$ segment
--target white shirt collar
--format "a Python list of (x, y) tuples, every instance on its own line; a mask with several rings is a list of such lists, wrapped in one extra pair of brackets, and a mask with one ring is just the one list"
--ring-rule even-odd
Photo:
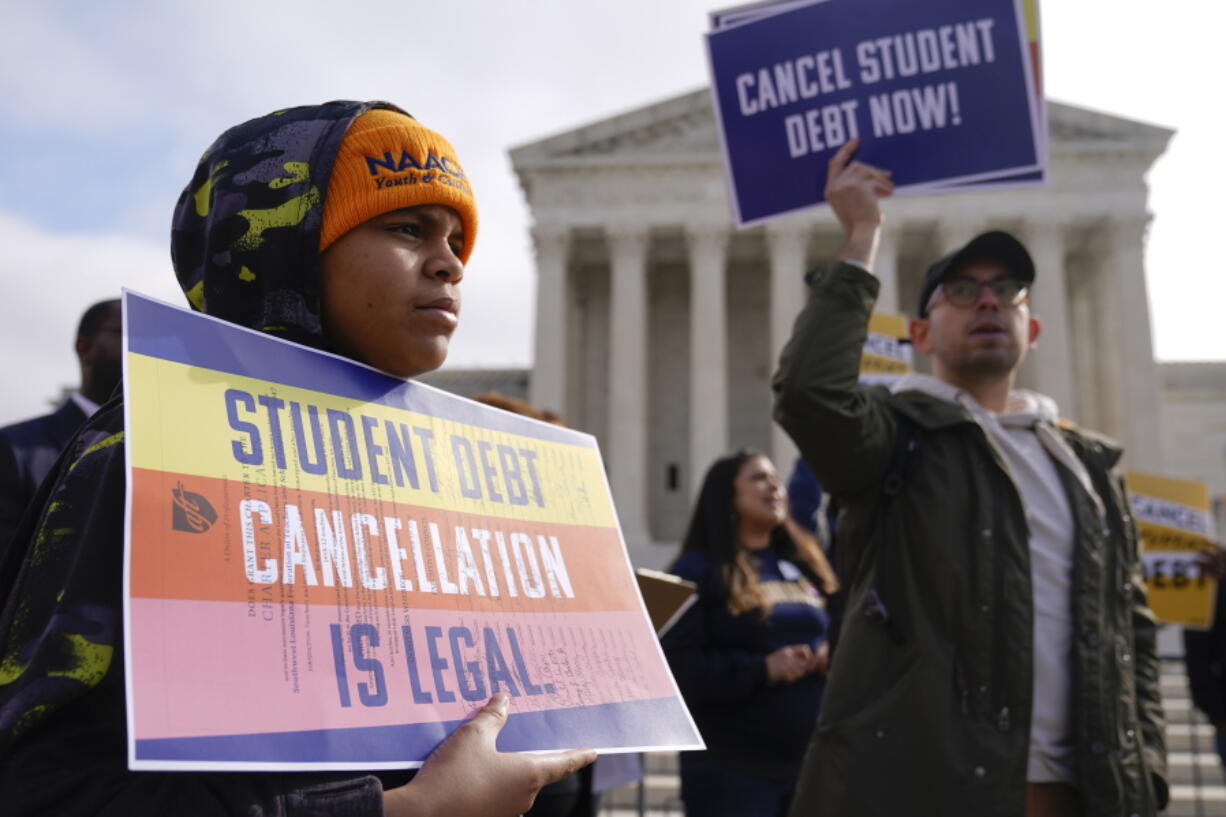
[[(898, 379), (891, 387), (891, 392), (919, 391), (949, 402), (959, 404), (974, 412), (991, 413), (977, 402), (970, 393), (929, 374), (911, 373)], [(1055, 424), (1059, 417), (1057, 403), (1048, 396), (1028, 390), (1018, 389), (1010, 392), (1003, 415), (1018, 415)]]
[(75, 391), (70, 394), (69, 398), (80, 408), (87, 418), (91, 417), (101, 406), (83, 395), (79, 391)]

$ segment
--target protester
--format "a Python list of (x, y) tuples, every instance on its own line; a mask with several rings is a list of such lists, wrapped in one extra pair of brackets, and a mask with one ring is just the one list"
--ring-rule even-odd
[(826, 195), (846, 234), (840, 261), (809, 276), (810, 294), (775, 375), (776, 415), (822, 484), (842, 505), (837, 534), (838, 565), (849, 586), (839, 648), (794, 805), (793, 815), (1152, 815), (1167, 802), (1166, 764), (1153, 616), (1147, 608), (1134, 529), (1116, 466), (1122, 453), (1111, 441), (1060, 422), (1052, 399), (1013, 387), (1018, 368), (1040, 331), (1026, 298), (1036, 275), (1029, 253), (1015, 238), (999, 231), (982, 234), (926, 270), (910, 332), (913, 346), (931, 357), (934, 375), (906, 375), (889, 388), (858, 385), (858, 364), (879, 282), (870, 273), (882, 223), (879, 199), (893, 192), (889, 173), (851, 160), (858, 143), (852, 139), (830, 162)]
[[(413, 815), (518, 815), (529, 807), (538, 788), (592, 761), (590, 750), (528, 756), (497, 753), (494, 741), (507, 716), (507, 696), (499, 694), (436, 750), (410, 784), (384, 791), (375, 775), (340, 774), (128, 772), (126, 759), (122, 599), (125, 484), (123, 400), (116, 396), (85, 424), (39, 493), (40, 511), (26, 516), (0, 569), (0, 592), (7, 600), (0, 615), (0, 799), (6, 815)], [(412, 377), (440, 366), (458, 319), (460, 282), (476, 236), (477, 213), (468, 183), (448, 141), (387, 103), (334, 102), (284, 110), (239, 125), (223, 134), (206, 152), (175, 210), (172, 238), (174, 268), (192, 306), (208, 315), (364, 362), (397, 377)]]
[(1194, 704), (1215, 727), (1215, 746), (1226, 770), (1226, 581), (1226, 551), (1215, 544), (1203, 559), (1204, 572), (1218, 581), (1214, 619), (1210, 628), (1203, 631), (1184, 629), (1185, 660), (1190, 692)]
[(787, 492), (790, 517), (824, 544), (827, 540), (826, 525), (821, 513), (823, 497), (821, 486), (802, 458), (797, 458), (787, 484)]
[(109, 398), (120, 380), (122, 369), (121, 355), (122, 325), (120, 301), (113, 299), (92, 304), (80, 318), (74, 346), (80, 369), (80, 386), (54, 412), (0, 429), (0, 561), (22, 516), (42, 481), (80, 425)]
[(786, 814), (807, 740), (820, 707), (827, 661), (822, 593), (834, 592), (838, 584), (815, 541), (787, 518), (786, 494), (770, 460), (760, 453), (746, 450), (715, 462), (707, 473), (679, 557), (669, 570), (698, 584), (698, 601), (662, 639), (665, 653), (706, 744), (708, 751), (683, 753), (680, 759), (681, 793), (687, 817), (781, 817)]

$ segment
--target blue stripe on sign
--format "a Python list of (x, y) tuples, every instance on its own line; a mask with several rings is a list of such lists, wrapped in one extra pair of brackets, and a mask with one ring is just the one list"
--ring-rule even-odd
[(332, 355), (198, 313), (164, 304), (125, 290), (124, 301), (128, 331), (128, 351), (155, 358), (421, 413), (442, 419), (486, 428), (496, 431), (587, 448), (596, 448), (595, 439), (590, 435), (546, 423), (534, 421), (417, 383), (396, 378)]
[[(435, 723), (206, 737), (152, 739), (136, 740), (136, 759), (144, 761), (251, 762), (321, 763), (330, 761), (352, 763), (389, 763), (423, 761), (462, 721)], [(689, 745), (697, 740), (680, 698), (662, 698), (510, 715), (497, 740), (500, 751), (546, 750), (567, 744), (608, 748)]]

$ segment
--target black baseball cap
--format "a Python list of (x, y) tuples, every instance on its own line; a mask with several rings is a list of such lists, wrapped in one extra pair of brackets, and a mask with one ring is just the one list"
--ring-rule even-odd
[(1032, 284), (1035, 278), (1035, 269), (1033, 260), (1023, 244), (1014, 236), (1004, 231), (994, 230), (978, 235), (961, 248), (943, 257), (930, 266), (924, 276), (919, 295), (917, 315), (922, 318), (927, 318), (927, 306), (936, 288), (949, 272), (954, 271), (968, 261), (982, 259), (999, 262), (1012, 276), (1028, 285)]

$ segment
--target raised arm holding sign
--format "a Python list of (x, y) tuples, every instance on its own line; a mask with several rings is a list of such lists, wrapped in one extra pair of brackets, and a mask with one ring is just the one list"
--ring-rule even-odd
[(879, 199), (891, 195), (894, 189), (890, 172), (852, 159), (859, 146), (859, 139), (852, 139), (840, 148), (830, 160), (824, 196), (831, 204), (844, 230), (845, 240), (840, 256), (842, 260), (859, 263), (871, 272), (875, 259), (882, 221)]

